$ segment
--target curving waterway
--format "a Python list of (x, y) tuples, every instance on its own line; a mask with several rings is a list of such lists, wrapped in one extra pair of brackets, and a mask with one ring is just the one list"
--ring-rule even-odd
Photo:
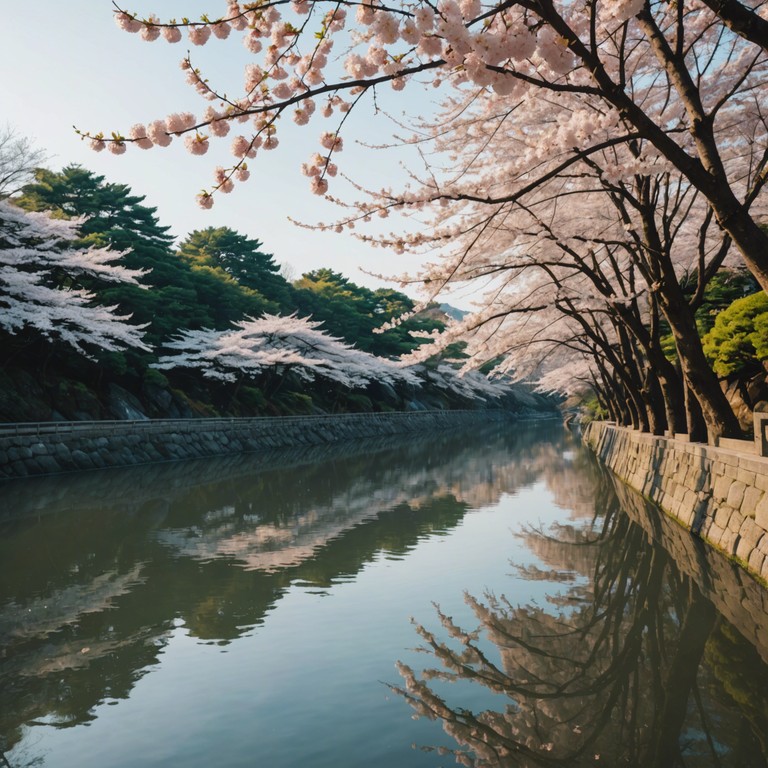
[(768, 766), (768, 601), (765, 590), (603, 472), (573, 436), (556, 424), (524, 424), (363, 443), (9, 482), (0, 488), (0, 766), (60, 768), (266, 766), (273, 768), (433, 768), (458, 764), (473, 766)]

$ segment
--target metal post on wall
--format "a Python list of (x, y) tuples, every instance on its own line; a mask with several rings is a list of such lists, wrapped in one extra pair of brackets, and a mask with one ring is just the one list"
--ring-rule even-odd
[(759, 456), (768, 457), (768, 412), (756, 412), (754, 414), (754, 431), (755, 435), (756, 451)]

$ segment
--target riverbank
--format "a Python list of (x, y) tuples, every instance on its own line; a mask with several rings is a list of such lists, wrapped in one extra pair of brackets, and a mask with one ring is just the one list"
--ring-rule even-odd
[(292, 417), (143, 420), (136, 421), (48, 422), (17, 424), (0, 424), (0, 478), (8, 479), (109, 467), (117, 467), (216, 456), (390, 435), (419, 434), (504, 420), (547, 417), (548, 414), (517, 414), (507, 411), (435, 411), (342, 414)]
[(734, 441), (726, 441), (719, 447), (687, 442), (678, 438), (653, 436), (603, 422), (591, 422), (584, 431), (584, 440), (613, 473), (628, 485), (655, 503), (688, 530), (738, 562), (751, 574), (764, 582), (768, 582), (768, 458), (751, 451), (754, 445), (744, 441), (743, 448)]

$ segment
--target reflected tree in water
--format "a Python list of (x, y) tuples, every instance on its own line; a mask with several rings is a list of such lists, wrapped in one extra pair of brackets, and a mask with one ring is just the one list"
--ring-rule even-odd
[(139, 679), (156, 667), (171, 637), (179, 628), (203, 643), (225, 645), (258, 628), (294, 583), (322, 590), (355, 575), (381, 554), (404, 556), (423, 539), (445, 535), (458, 526), (471, 506), (497, 501), (501, 495), (531, 483), (559, 450), (562, 437), (542, 442), (533, 429), (518, 428), (513, 435), (494, 428), (471, 435), (439, 434), (417, 439), (331, 446), (276, 457), (271, 467), (262, 455), (86, 474), (78, 478), (51, 478), (0, 488), (0, 514), (13, 512), (17, 517), (0, 521), (0, 750), (14, 750), (25, 743), (25, 728), (40, 725), (66, 728), (94, 721), (102, 704), (128, 698)]
[[(522, 535), (550, 568), (522, 569), (521, 576), (569, 582), (566, 589), (548, 598), (549, 606), (515, 606), (505, 598), (486, 593), (484, 601), (465, 596), (480, 624), (469, 632), (439, 610), (440, 632), (416, 624), (425, 651), (440, 665), (418, 673), (405, 664), (398, 665), (405, 685), (394, 687), (420, 715), (439, 721), (457, 744), (438, 751), (452, 753), (459, 763), (476, 768), (496, 766), (604, 765), (617, 766), (766, 766), (767, 680), (755, 681), (744, 669), (765, 675), (756, 652), (715, 610), (690, 577), (683, 575), (663, 549), (651, 547), (645, 532), (622, 513), (612, 489), (606, 481), (599, 486), (594, 509), (600, 511), (585, 526), (559, 525), (547, 531), (528, 529)], [(463, 698), (488, 709), (467, 709), (454, 702)], [(745, 656), (743, 667), (732, 664), (737, 655)]]

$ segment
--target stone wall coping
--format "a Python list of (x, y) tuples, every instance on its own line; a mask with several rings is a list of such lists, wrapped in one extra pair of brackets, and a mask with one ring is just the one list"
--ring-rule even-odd
[(591, 422), (601, 429), (607, 429), (628, 435), (634, 441), (651, 445), (658, 443), (673, 444), (676, 450), (699, 457), (705, 456), (713, 460), (724, 459), (738, 459), (738, 464), (753, 471), (768, 473), (768, 457), (758, 456), (754, 450), (753, 441), (729, 439), (721, 440), (721, 444), (716, 446), (679, 439), (678, 435), (672, 438), (639, 432), (629, 427), (619, 426), (610, 422)]
[(495, 409), (481, 410), (443, 410), (428, 410), (318, 414), (265, 417), (230, 417), (170, 419), (113, 420), (0, 423), (0, 438), (21, 435), (39, 435), (87, 433), (111, 434), (127, 432), (168, 431), (208, 431), (226, 428), (248, 428), (305, 423), (322, 424), (330, 422), (388, 421), (399, 418), (416, 418), (431, 416), (449, 416), (465, 414), (506, 414), (510, 412)]
[(757, 454), (757, 447), (754, 440), (724, 438), (720, 438), (716, 447), (734, 450), (738, 452), (750, 454)]

